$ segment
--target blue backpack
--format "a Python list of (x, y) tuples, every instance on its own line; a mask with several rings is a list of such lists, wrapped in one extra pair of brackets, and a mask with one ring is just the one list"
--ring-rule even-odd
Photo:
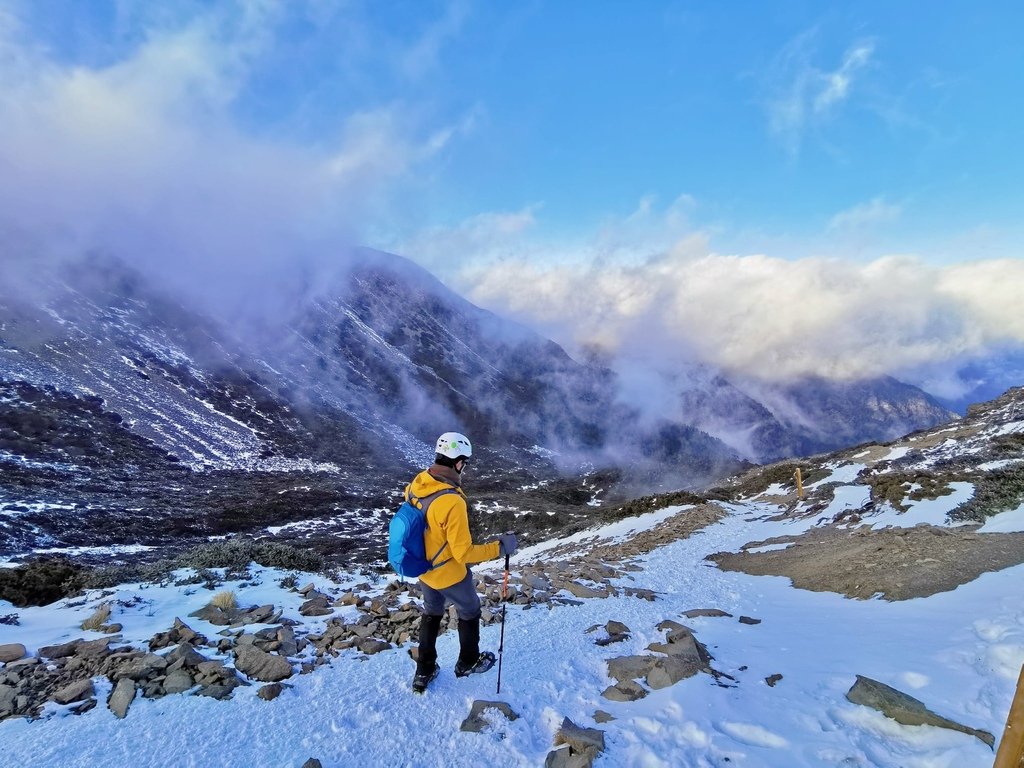
[(431, 502), (440, 496), (459, 492), (453, 488), (446, 488), (420, 499), (410, 492), (408, 501), (404, 501), (393, 517), (389, 525), (388, 559), (396, 573), (404, 577), (417, 577), (430, 570), (444, 564), (448, 559), (435, 565), (434, 561), (447, 546), (447, 541), (438, 552), (428, 559), (425, 552), (424, 535), (427, 527), (426, 518), (427, 510)]

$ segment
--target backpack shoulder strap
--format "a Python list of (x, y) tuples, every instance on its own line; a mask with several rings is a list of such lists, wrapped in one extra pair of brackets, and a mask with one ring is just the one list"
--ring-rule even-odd
[[(453, 494), (457, 494), (461, 495), (457, 488), (452, 487), (448, 487), (435, 492), (421, 499), (417, 499), (420, 503), (425, 518), (431, 502), (444, 495)], [(451, 558), (438, 563), (434, 562), (448, 546), (448, 542), (446, 540), (441, 548), (430, 558), (431, 570), (447, 563)]]

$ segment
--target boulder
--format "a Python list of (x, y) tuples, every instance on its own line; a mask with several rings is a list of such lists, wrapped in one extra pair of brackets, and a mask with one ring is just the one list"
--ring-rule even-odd
[(990, 748), (994, 747), (995, 737), (987, 731), (970, 728), (938, 715), (929, 710), (924, 703), (885, 684), (857, 674), (855, 683), (847, 693), (846, 698), (851, 702), (873, 708), (904, 725), (929, 725), (949, 729), (973, 736), (987, 744)]
[(52, 694), (51, 699), (59, 704), (65, 705), (74, 702), (81, 701), (93, 695), (94, 690), (92, 680), (88, 678), (76, 681), (61, 688)]
[(0, 684), (0, 717), (3, 717), (14, 712), (16, 706), (17, 690), (14, 686), (4, 684)]
[(300, 768), (322, 768), (322, 764), (318, 759), (311, 757)]
[(74, 655), (76, 647), (85, 641), (80, 638), (61, 644), (43, 647), (39, 649), (39, 656), (47, 659), (65, 658)]
[(113, 676), (115, 680), (126, 678), (139, 681), (163, 671), (167, 668), (168, 662), (162, 657), (148, 652), (140, 657), (133, 658), (117, 667)]
[(483, 716), (484, 712), (490, 708), (498, 711), (511, 721), (517, 720), (519, 716), (506, 702), (500, 702), (480, 700), (475, 700), (472, 705), (470, 713), (460, 726), (461, 731), (480, 733), (489, 723)]
[(226, 610), (208, 603), (207, 605), (189, 614), (189, 616), (201, 619), (215, 625), (222, 626), (227, 626), (233, 624), (238, 610)]
[(283, 689), (283, 684), (276, 682), (259, 687), (261, 688), (257, 692), (257, 696), (263, 700), (267, 701), (271, 701), (279, 696)]
[(719, 609), (692, 609), (683, 613), (682, 615), (687, 618), (708, 617), (732, 617), (732, 615)]
[(134, 681), (129, 678), (122, 678), (116, 683), (107, 703), (108, 707), (118, 719), (122, 719), (126, 716), (128, 709), (135, 697), (136, 693), (136, 685)]
[(392, 648), (391, 644), (381, 640), (375, 639), (366, 639), (359, 642), (358, 647), (361, 652), (370, 655), (372, 655)]
[(0, 645), (0, 662), (8, 663), (22, 659), (26, 654), (26, 649), (24, 645), (16, 643)]
[(756, 625), (761, 623), (761, 619), (754, 618), (746, 616), (739, 616), (739, 622), (748, 625)]
[(634, 680), (640, 677), (646, 676), (658, 661), (658, 657), (633, 655), (614, 658), (607, 661), (609, 677), (621, 682), (622, 681)]
[(683, 679), (694, 676), (700, 669), (699, 665), (673, 656), (657, 659), (654, 667), (647, 673), (646, 682), (651, 689), (656, 690), (671, 686)]
[(293, 672), (291, 665), (287, 658), (265, 652), (253, 646), (242, 646), (236, 650), (235, 668), (249, 677), (264, 682), (276, 682), (292, 676)]
[(632, 702), (643, 698), (647, 695), (647, 691), (643, 687), (633, 680), (625, 680), (607, 688), (601, 693), (602, 697), (611, 701), (626, 702)]
[(179, 662), (177, 669), (182, 666), (191, 667), (196, 667), (200, 664), (209, 660), (201, 654), (189, 643), (183, 642), (177, 646), (163, 657), (166, 662), (172, 666)]
[(185, 692), (192, 688), (195, 684), (193, 678), (186, 669), (177, 669), (167, 675), (163, 683), (163, 687), (166, 694), (171, 695)]
[(590, 768), (597, 757), (604, 748), (604, 734), (601, 730), (581, 728), (566, 717), (555, 737), (555, 745), (568, 745), (564, 748), (555, 750), (548, 754), (545, 763), (545, 768)]

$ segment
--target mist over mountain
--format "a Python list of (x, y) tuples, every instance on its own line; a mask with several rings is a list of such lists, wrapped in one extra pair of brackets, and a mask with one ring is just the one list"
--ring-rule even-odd
[(753, 463), (821, 451), (933, 425), (953, 415), (918, 389), (886, 378), (848, 384), (809, 379), (784, 385), (732, 380), (706, 367), (625, 379), (607, 357), (572, 358), (559, 344), (468, 302), (406, 258), (367, 249), (340, 254), (331, 271), (293, 276), (272, 299), (273, 284), (255, 282), (248, 312), (211, 317), (211, 306), (114, 259), (91, 257), (5, 283), (0, 295), (0, 466), (5, 480), (0, 547), (9, 552), (50, 544), (102, 545), (123, 536), (127, 524), (134, 539), (161, 546), (168, 538), (270, 528), (339, 541), (355, 558), (382, 523), (407, 476), (430, 461), (435, 435), (455, 428), (475, 440), (473, 493), (504, 516), (493, 525), (511, 527), (519, 515), (546, 511), (555, 528), (613, 499), (673, 488), (698, 487)]

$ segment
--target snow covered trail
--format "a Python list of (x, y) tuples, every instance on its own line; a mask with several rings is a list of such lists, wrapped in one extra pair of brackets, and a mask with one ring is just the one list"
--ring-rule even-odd
[[(423, 697), (410, 693), (412, 666), (404, 647), (359, 660), (350, 652), (310, 675), (294, 676), (280, 698), (268, 703), (255, 697), (256, 687), (237, 689), (228, 703), (187, 695), (135, 701), (125, 720), (119, 721), (102, 705), (83, 715), (0, 722), (0, 748), (7, 764), (23, 766), (299, 766), (312, 755), (328, 766), (541, 766), (563, 716), (588, 727), (597, 708), (618, 718), (602, 725), (608, 745), (597, 766), (796, 767), (832, 765), (890, 768), (968, 768), (992, 765), (992, 750), (973, 737), (937, 728), (903, 726), (844, 698), (859, 673), (913, 694), (941, 715), (1000, 736), (1024, 653), (1024, 566), (988, 574), (951, 592), (898, 603), (795, 590), (786, 579), (720, 571), (703, 557), (784, 533), (787, 523), (760, 520), (760, 508), (737, 504), (723, 521), (640, 558), (641, 569), (618, 582), (658, 591), (655, 603), (628, 596), (593, 600), (555, 609), (508, 607), (501, 697), (495, 697), (495, 673), (456, 680), (451, 671), (457, 652), (457, 637), (450, 631), (437, 642), (443, 672)], [(733, 687), (720, 687), (710, 675), (701, 674), (631, 703), (612, 702), (599, 695), (612, 682), (606, 675), (606, 659), (641, 652), (664, 636), (655, 626), (666, 618), (688, 624), (715, 657), (713, 667), (737, 679)], [(512, 723), (495, 714), (493, 728), (479, 735), (458, 730), (474, 699), (506, 700), (521, 717)], [(586, 629), (612, 619), (626, 623), (633, 633), (628, 641), (600, 648)], [(190, 605), (171, 604), (146, 621), (163, 629)], [(720, 608), (733, 617), (683, 619), (679, 613), (692, 608)], [(482, 647), (497, 649), (499, 626), (482, 629)], [(239, 588), (240, 602), (268, 602), (267, 583), (255, 598)], [(212, 636), (217, 628), (190, 620), (192, 627)], [(784, 675), (773, 688), (763, 680), (774, 673)], [(741, 614), (761, 620), (760, 625), (739, 623)], [(275, 602), (295, 602), (282, 589)], [(655, 513), (646, 521), (652, 525), (666, 515)]]

